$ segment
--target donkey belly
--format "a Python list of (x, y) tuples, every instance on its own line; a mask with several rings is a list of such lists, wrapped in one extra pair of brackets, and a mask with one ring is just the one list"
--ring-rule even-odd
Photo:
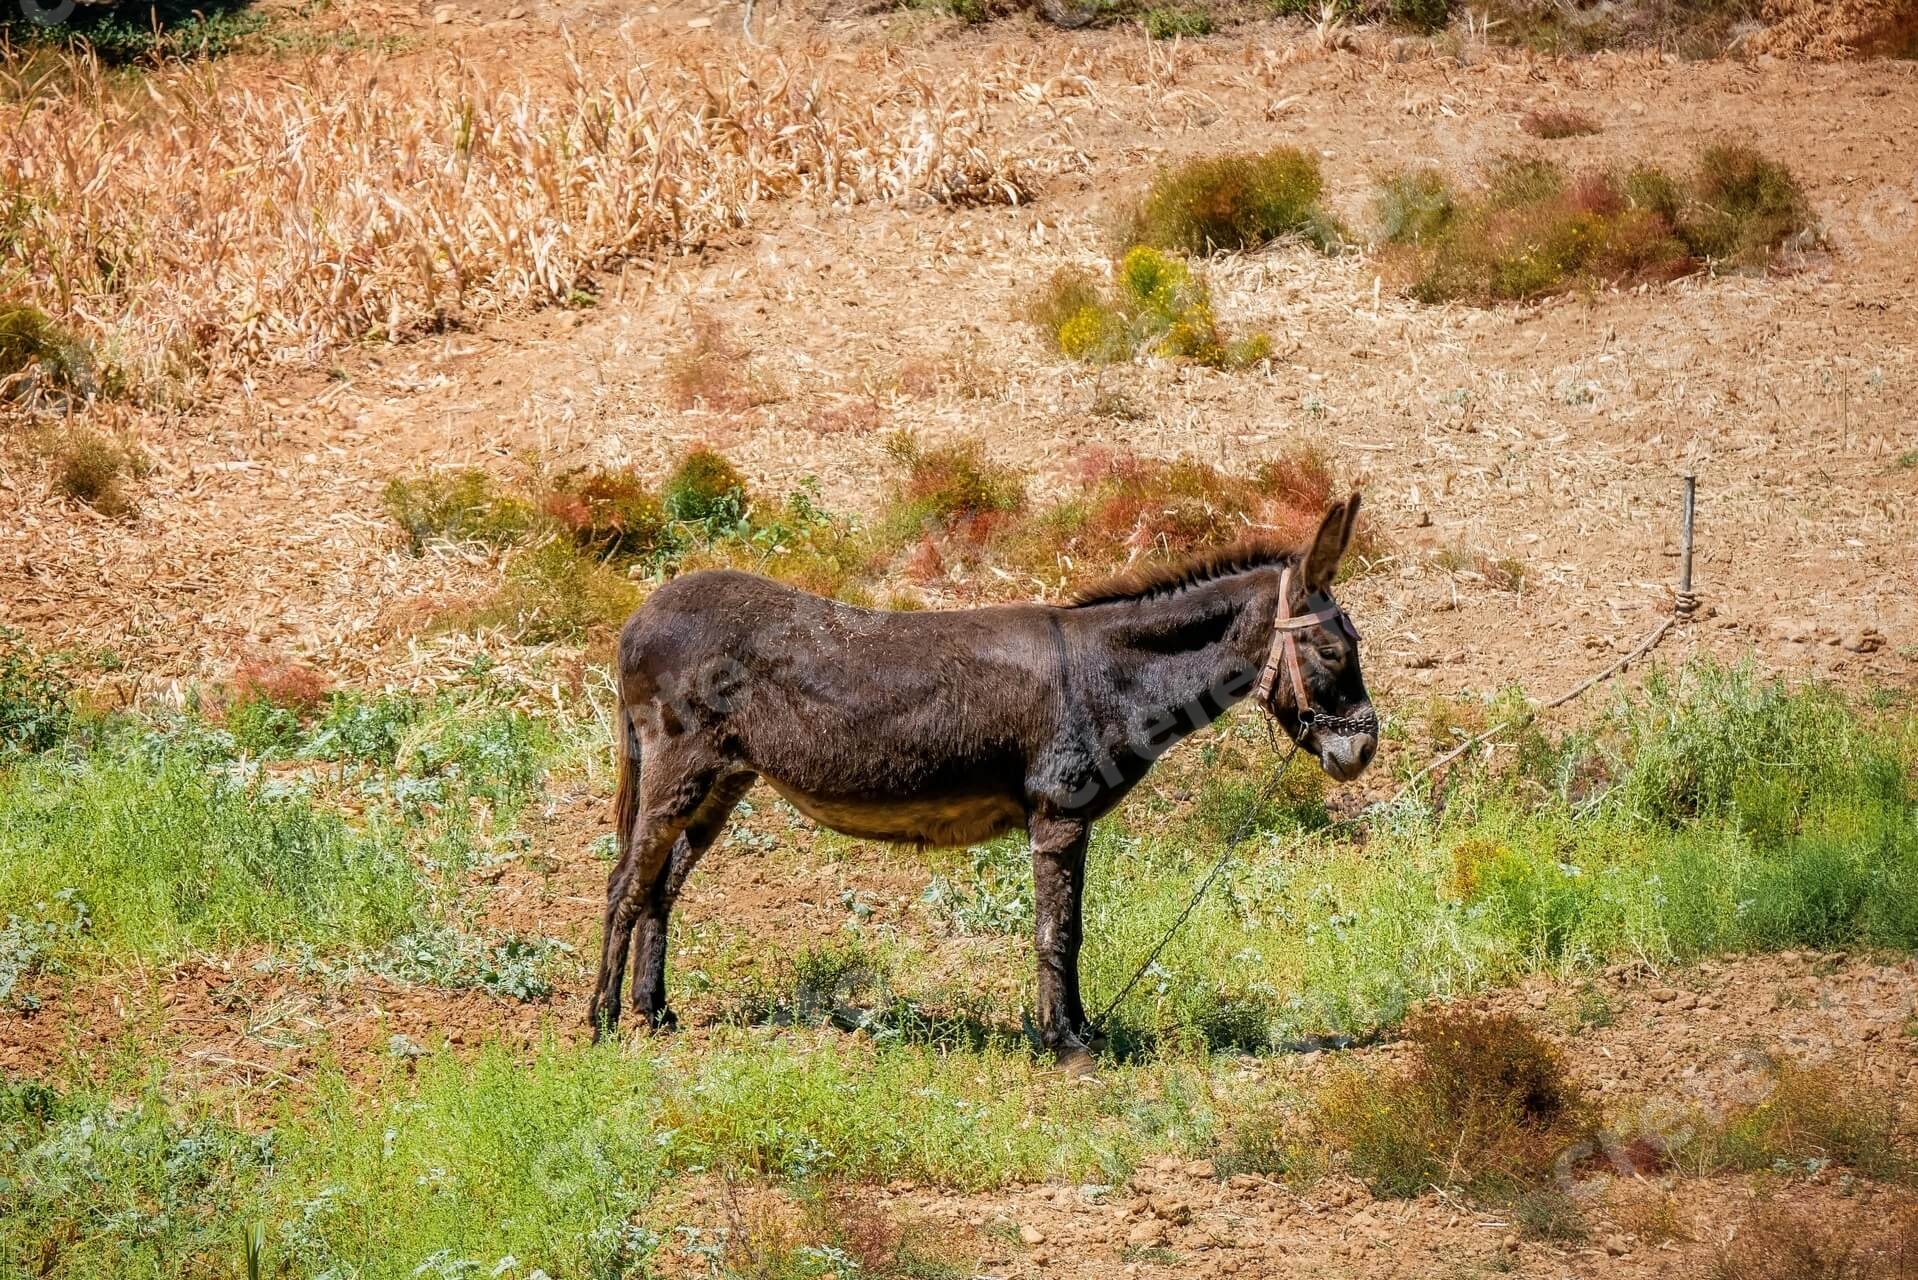
[(991, 794), (910, 798), (886, 802), (810, 796), (767, 776), (766, 781), (794, 807), (817, 823), (852, 837), (899, 843), (951, 847), (977, 843), (1024, 825), (1026, 815), (1023, 805), (1011, 795)]

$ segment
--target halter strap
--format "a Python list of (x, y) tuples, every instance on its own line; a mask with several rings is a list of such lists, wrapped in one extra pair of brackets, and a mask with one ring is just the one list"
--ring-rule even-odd
[(1287, 566), (1282, 570), (1278, 605), (1272, 639), (1256, 692), (1260, 704), (1268, 707), (1280, 668), (1285, 668), (1293, 689), (1296, 710), (1302, 722), (1309, 723), (1317, 718), (1304, 682), (1296, 645), (1296, 634), (1303, 629), (1345, 619), (1343, 611), (1336, 603), (1332, 607), (1294, 616), (1290, 611), (1290, 587), (1292, 568)]

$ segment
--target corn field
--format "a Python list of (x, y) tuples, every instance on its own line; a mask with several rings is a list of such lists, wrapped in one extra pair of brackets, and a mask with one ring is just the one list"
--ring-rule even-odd
[(394, 339), (517, 307), (568, 300), (592, 272), (627, 258), (686, 246), (743, 224), (765, 200), (800, 197), (841, 204), (921, 196), (948, 203), (1018, 201), (1026, 196), (1027, 167), (995, 146), (982, 90), (939, 88), (910, 68), (863, 69), (835, 83), (815, 57), (750, 55), (719, 66), (641, 59), (629, 48), (626, 58), (570, 56), (552, 85), (498, 84), (471, 63), (448, 56), (314, 59), (289, 76), (272, 68), (186, 67), (130, 84), (77, 56), (30, 84), (17, 66), (0, 87), (0, 301), (34, 306), (93, 346), (97, 358), (138, 390), (190, 390), (265, 363), (312, 363), (338, 344), (369, 336)]

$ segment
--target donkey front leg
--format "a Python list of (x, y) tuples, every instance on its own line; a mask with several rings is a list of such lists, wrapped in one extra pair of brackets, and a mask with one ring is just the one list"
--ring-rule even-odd
[(1038, 969), (1038, 1022), (1041, 1042), (1053, 1053), (1061, 1068), (1073, 1075), (1089, 1073), (1097, 1067), (1081, 1035), (1087, 1022), (1079, 992), (1080, 923), (1088, 826), (1082, 821), (1034, 815), (1029, 821), (1035, 880), (1035, 947)]
[(674, 844), (657, 886), (647, 894), (634, 930), (632, 997), (634, 1010), (656, 1028), (671, 1029), (678, 1023), (668, 1004), (665, 979), (670, 915), (689, 875), (722, 832), (736, 805), (756, 780), (756, 774), (742, 769), (717, 782)]

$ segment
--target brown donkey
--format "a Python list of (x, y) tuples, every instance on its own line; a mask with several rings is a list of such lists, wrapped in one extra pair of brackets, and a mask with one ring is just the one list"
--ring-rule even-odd
[(1292, 738), (1341, 782), (1358, 776), (1375, 752), (1378, 727), (1360, 671), (1357, 632), (1329, 592), (1358, 516), (1358, 494), (1331, 507), (1306, 549), (1251, 541), (1168, 569), (1129, 575), (1082, 593), (1071, 606), (1020, 604), (946, 612), (886, 612), (855, 608), (741, 572), (698, 572), (661, 586), (624, 626), (619, 647), (622, 740), (614, 811), (619, 858), (610, 878), (603, 948), (590, 1014), (597, 1035), (617, 1026), (626, 956), (633, 945), (633, 1007), (655, 1027), (673, 1025), (664, 987), (669, 914), (687, 878), (754, 781), (761, 777), (807, 817), (852, 837), (927, 845), (973, 844), (1023, 825), (1030, 835), (1035, 877), (1039, 1036), (1067, 1066), (1089, 1065), (1078, 966), (1088, 833), (1172, 746), (1253, 692)]

